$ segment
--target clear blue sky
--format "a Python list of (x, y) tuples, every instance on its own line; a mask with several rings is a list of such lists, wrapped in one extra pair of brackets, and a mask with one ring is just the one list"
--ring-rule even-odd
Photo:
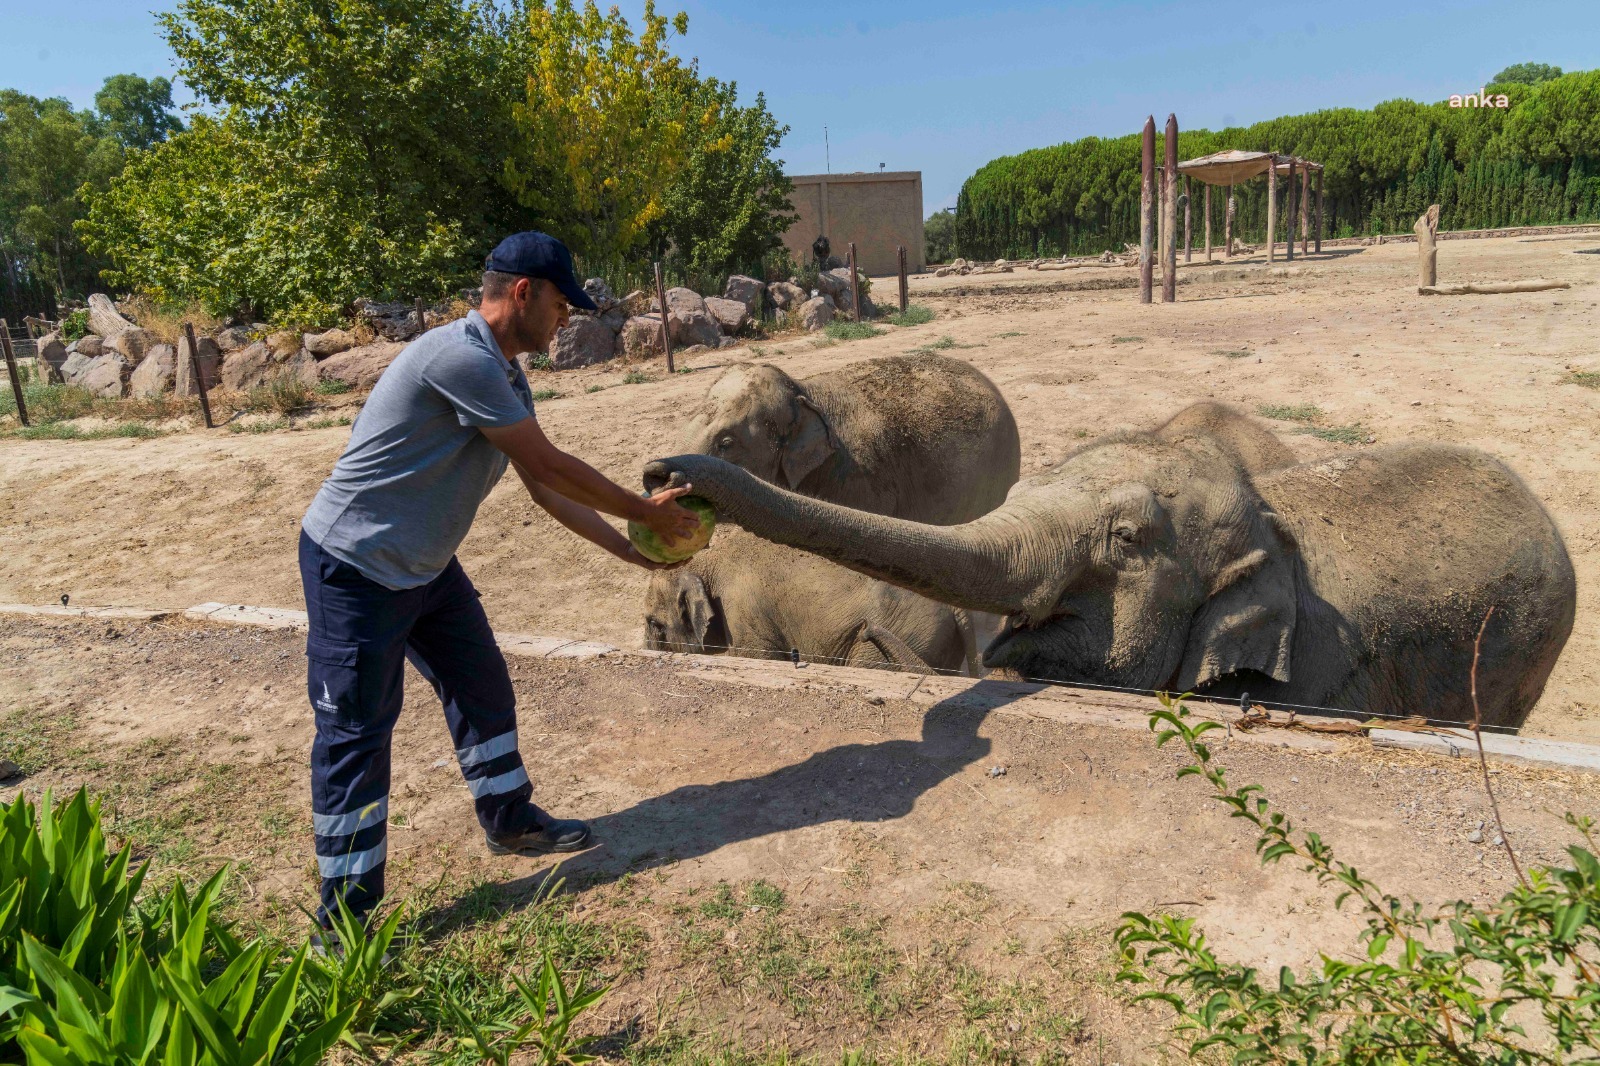
[[(953, 205), (961, 182), (993, 157), (1088, 135), (1117, 135), (1137, 130), (1146, 114), (1176, 112), (1183, 128), (1225, 126), (1334, 106), (1365, 107), (1396, 96), (1429, 101), (1474, 90), (1500, 68), (1518, 61), (1548, 62), (1568, 70), (1600, 67), (1600, 0), (1361, 0), (1268, 7), (1257, 0), (1213, 0), (1209, 3), (1139, 2), (882, 3), (830, 0), (776, 4), (734, 0), (682, 0), (661, 9), (689, 11), (691, 29), (678, 50), (700, 57), (703, 72), (737, 81), (744, 96), (763, 90), (778, 120), (792, 127), (780, 154), (792, 174), (825, 170), (823, 126), (827, 127), (833, 171), (899, 169), (923, 171), (926, 211)], [(175, 67), (148, 13), (166, 0), (0, 0), (0, 85), (88, 104), (104, 77), (121, 72), (172, 76)], [(629, 0), (621, 8), (635, 15), (642, 4)]]

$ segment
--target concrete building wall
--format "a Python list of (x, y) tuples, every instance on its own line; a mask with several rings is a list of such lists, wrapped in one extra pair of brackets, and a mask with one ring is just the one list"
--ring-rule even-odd
[(851, 240), (856, 243), (859, 268), (871, 275), (895, 274), (898, 269), (897, 247), (906, 246), (908, 270), (917, 272), (923, 269), (924, 225), (922, 187), (920, 171), (790, 176), (794, 189), (791, 203), (799, 219), (784, 235), (784, 244), (799, 263), (810, 262), (812, 244), (820, 234), (828, 237), (833, 255), (845, 260)]

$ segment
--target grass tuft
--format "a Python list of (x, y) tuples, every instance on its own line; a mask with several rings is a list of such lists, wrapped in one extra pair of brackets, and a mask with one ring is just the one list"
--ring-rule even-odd
[(1371, 435), (1369, 430), (1360, 423), (1332, 426), (1306, 426), (1297, 431), (1327, 441), (1351, 445), (1365, 443)]
[(1263, 417), (1275, 420), (1309, 423), (1321, 418), (1324, 412), (1314, 404), (1280, 405), (1264, 404), (1258, 406), (1257, 411)]
[(924, 354), (932, 352), (980, 347), (983, 345), (965, 344), (958, 343), (949, 335), (943, 335), (937, 339), (924, 345), (908, 350), (906, 354)]
[(1254, 353), (1249, 349), (1213, 349), (1210, 354), (1219, 355), (1229, 359), (1239, 359), (1248, 357)]
[(1111, 339), (1114, 344), (1131, 343), (1142, 343), (1145, 339), (1143, 336), (1132, 335), (1128, 336), (1113, 336)]
[(319, 395), (327, 396), (344, 394), (351, 390), (351, 384), (335, 379), (319, 381), (313, 389)]
[(532, 400), (537, 401), (552, 400), (560, 397), (561, 394), (555, 390), (550, 390), (540, 390), (532, 392)]
[(646, 375), (643, 371), (637, 370), (633, 370), (626, 373), (622, 380), (622, 384), (640, 384), (649, 383), (654, 380)]
[(935, 314), (930, 308), (919, 305), (909, 303), (905, 311), (897, 311), (880, 317), (882, 321), (894, 326), (905, 327), (920, 325), (933, 321)]
[(1590, 371), (1571, 371), (1566, 381), (1570, 383), (1593, 389), (1600, 389), (1600, 372)]
[(856, 322), (848, 320), (835, 320), (825, 327), (825, 334), (834, 341), (841, 341), (863, 339), (881, 335), (884, 331), (866, 322)]

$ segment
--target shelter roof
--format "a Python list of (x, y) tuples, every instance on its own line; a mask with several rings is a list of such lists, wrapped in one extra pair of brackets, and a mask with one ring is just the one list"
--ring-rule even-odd
[(1296, 166), (1312, 170), (1322, 170), (1322, 164), (1282, 154), (1262, 151), (1227, 150), (1178, 163), (1178, 171), (1208, 184), (1229, 185), (1265, 175), (1270, 167), (1278, 173), (1286, 173), (1292, 160)]

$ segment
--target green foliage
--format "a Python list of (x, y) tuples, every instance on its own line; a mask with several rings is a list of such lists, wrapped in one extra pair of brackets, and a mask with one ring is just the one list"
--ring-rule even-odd
[[(1440, 203), (1442, 230), (1600, 220), (1600, 70), (1561, 75), (1535, 85), (1506, 85), (1510, 108), (1452, 108), (1445, 102), (1388, 101), (1369, 110), (1335, 109), (1273, 119), (1242, 128), (1182, 131), (1179, 138), (1179, 158), (1191, 158), (1226, 149), (1273, 150), (1324, 162), (1324, 231), (1329, 235), (1406, 232), (1430, 203)], [(965, 182), (957, 202), (956, 241), (962, 255), (983, 259), (1096, 253), (1139, 240), (1139, 135), (1088, 139), (992, 160)], [(1245, 241), (1259, 241), (1265, 229), (1266, 181), (1256, 180), (1237, 185), (1238, 214), (1234, 231)], [(1214, 227), (1220, 228), (1225, 197), (1213, 194)], [(1197, 227), (1204, 226), (1196, 189)]]
[[(1183, 703), (1162, 696), (1162, 708), (1149, 721), (1159, 746), (1178, 739), (1189, 755), (1178, 777), (1197, 776), (1210, 785), (1213, 799), (1255, 828), (1263, 866), (1290, 857), (1335, 894), (1336, 907), (1353, 899), (1365, 919), (1356, 951), (1325, 951), (1319, 969), (1301, 974), (1285, 966), (1271, 983), (1252, 968), (1219, 960), (1192, 918), (1126, 913), (1115, 937), (1124, 963), (1121, 980), (1151, 987), (1138, 998), (1167, 1004), (1176, 1016), (1175, 1034), (1189, 1057), (1221, 1056), (1234, 1063), (1334, 1064), (1339, 1063), (1482, 1064), (1590, 1061), (1600, 1046), (1600, 981), (1595, 962), (1600, 945), (1600, 870), (1590, 818), (1567, 815), (1587, 846), (1570, 846), (1571, 867), (1535, 868), (1498, 902), (1482, 907), (1461, 900), (1432, 915), (1419, 902), (1385, 893), (1344, 861), (1314, 832), (1302, 832), (1253, 785), (1233, 788), (1202, 737), (1222, 724), (1194, 720)], [(1524, 1026), (1535, 1017), (1542, 1023), (1533, 1037)]]
[(1310, 422), (1320, 419), (1323, 414), (1322, 410), (1314, 404), (1264, 404), (1258, 406), (1257, 411), (1262, 417), (1275, 420), (1303, 422)]
[(61, 321), (60, 332), (65, 341), (69, 343), (79, 340), (89, 332), (87, 308), (81, 308), (66, 315)]
[(345, 381), (334, 379), (327, 379), (318, 381), (314, 389), (317, 394), (325, 396), (340, 395), (351, 391), (351, 386)]
[(866, 322), (856, 322), (845, 319), (836, 319), (828, 324), (825, 328), (826, 335), (831, 339), (837, 341), (864, 339), (880, 335), (884, 331)]
[(925, 324), (934, 320), (935, 316), (934, 312), (930, 309), (921, 305), (908, 304), (904, 311), (896, 311), (882, 316), (882, 321), (894, 326), (905, 327)]
[(596, 1004), (606, 991), (606, 987), (590, 988), (581, 976), (576, 986), (569, 990), (550, 956), (545, 955), (537, 984), (531, 985), (520, 977), (511, 975), (528, 1021), (515, 1025), (498, 1019), (482, 1024), (452, 1000), (447, 1001), (457, 1024), (466, 1035), (459, 1038), (461, 1045), (474, 1051), (481, 1061), (507, 1066), (513, 1056), (545, 1066), (567, 1063), (577, 1066), (593, 1060), (593, 1056), (578, 1053), (569, 1032), (572, 1022)]
[(118, 74), (106, 79), (95, 97), (95, 106), (104, 132), (126, 149), (145, 149), (183, 129), (183, 122), (173, 110), (170, 81), (163, 77), (148, 79), (133, 74)]
[(622, 384), (638, 384), (647, 383), (652, 380), (644, 372), (637, 370), (633, 370), (626, 373), (622, 380)]
[(1530, 62), (1511, 65), (1494, 76), (1490, 84), (1499, 85), (1518, 84), (1525, 85), (1536, 85), (1560, 77), (1563, 73), (1560, 67), (1547, 64)]
[(549, 371), (554, 369), (554, 365), (550, 356), (546, 353), (534, 353), (528, 360), (529, 369), (544, 371)]
[(532, 399), (536, 401), (541, 401), (559, 398), (561, 394), (555, 390), (539, 390), (532, 393)]
[(925, 264), (947, 263), (957, 257), (956, 242), (956, 209), (947, 208), (930, 215), (925, 221)]
[(1569, 383), (1577, 384), (1589, 388), (1600, 389), (1600, 372), (1588, 371), (1570, 371), (1567, 379)]

